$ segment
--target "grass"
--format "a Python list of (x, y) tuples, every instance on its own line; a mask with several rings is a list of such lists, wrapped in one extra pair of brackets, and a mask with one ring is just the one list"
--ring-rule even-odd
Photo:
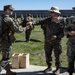
[[(29, 53), (30, 55), (30, 64), (37, 65), (46, 66), (45, 58), (44, 49), (44, 37), (42, 29), (41, 30), (40, 26), (36, 26), (34, 30), (33, 30), (31, 34), (31, 38), (32, 40), (30, 42), (26, 43), (25, 40), (25, 33), (24, 32), (20, 33), (15, 33), (16, 41), (16, 42), (12, 44), (12, 48), (13, 46), (12, 51), (13, 49), (12, 53)], [(66, 42), (67, 40), (65, 36), (62, 40), (63, 51), (62, 54), (62, 67), (67, 67), (67, 62), (66, 49)], [(54, 61), (55, 63), (54, 58), (54, 56), (53, 59), (53, 68), (55, 66)]]

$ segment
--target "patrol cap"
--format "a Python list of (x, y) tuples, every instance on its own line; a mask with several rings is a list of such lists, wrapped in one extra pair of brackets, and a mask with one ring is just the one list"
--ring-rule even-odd
[(60, 14), (61, 14), (58, 7), (54, 6), (52, 7), (50, 7), (52, 8), (48, 11), (53, 12)]
[(12, 5), (5, 5), (4, 7), (4, 11), (8, 9), (12, 10), (13, 12), (13, 8)]

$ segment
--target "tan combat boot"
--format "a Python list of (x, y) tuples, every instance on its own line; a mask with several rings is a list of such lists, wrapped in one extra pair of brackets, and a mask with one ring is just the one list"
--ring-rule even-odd
[(16, 72), (13, 72), (9, 70), (7, 70), (6, 73), (6, 75), (16, 75)]
[(51, 67), (47, 67), (44, 71), (46, 73), (50, 72), (51, 70), (52, 72), (52, 68)]
[(60, 75), (60, 69), (56, 69), (55, 74), (56, 75)]

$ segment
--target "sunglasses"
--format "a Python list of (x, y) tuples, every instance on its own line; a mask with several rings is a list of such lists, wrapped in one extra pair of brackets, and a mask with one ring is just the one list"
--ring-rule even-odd
[(50, 13), (54, 13), (56, 12), (52, 12)]
[(10, 9), (8, 10), (12, 11), (14, 10)]

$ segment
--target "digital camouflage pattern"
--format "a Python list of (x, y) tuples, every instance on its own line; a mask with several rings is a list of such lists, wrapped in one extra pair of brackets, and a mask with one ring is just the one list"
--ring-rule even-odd
[[(38, 22), (37, 24), (41, 24), (41, 28), (42, 28), (44, 32), (44, 35), (45, 39), (44, 37), (45, 41), (45, 46), (44, 46), (46, 58), (46, 62), (49, 68), (52, 64), (52, 52), (54, 48), (55, 59), (55, 63), (56, 67), (60, 67), (61, 61), (60, 57), (61, 58), (60, 56), (62, 52), (61, 42), (61, 38), (62, 39), (64, 35), (64, 31), (65, 23), (62, 17), (61, 19), (60, 17), (59, 22), (60, 23), (57, 23), (53, 22), (52, 17), (48, 18), (44, 20)], [(50, 38), (54, 35), (55, 35), (58, 37), (54, 40), (53, 40)]]
[(29, 15), (23, 20), (22, 27), (25, 27), (26, 28), (25, 35), (26, 37), (25, 38), (27, 43), (30, 39), (30, 37), (32, 29), (34, 29), (33, 22), (33, 18)]
[(8, 60), (10, 59), (12, 52), (12, 44), (15, 40), (14, 34), (15, 32), (19, 32), (19, 28), (16, 24), (12, 19), (12, 18), (6, 15), (3, 15), (2, 18), (2, 34), (3, 32), (2, 36), (1, 47), (2, 54), (2, 58), (0, 64), (5, 70), (9, 70), (10, 68), (10, 66)]
[(74, 36), (70, 36), (68, 33), (72, 31), (75, 31), (75, 17), (69, 17), (71, 18), (67, 18), (68, 24), (65, 28), (65, 33), (68, 39), (67, 44), (67, 50), (68, 62), (68, 71), (69, 73), (73, 73), (74, 71), (74, 67), (75, 55), (75, 34)]

